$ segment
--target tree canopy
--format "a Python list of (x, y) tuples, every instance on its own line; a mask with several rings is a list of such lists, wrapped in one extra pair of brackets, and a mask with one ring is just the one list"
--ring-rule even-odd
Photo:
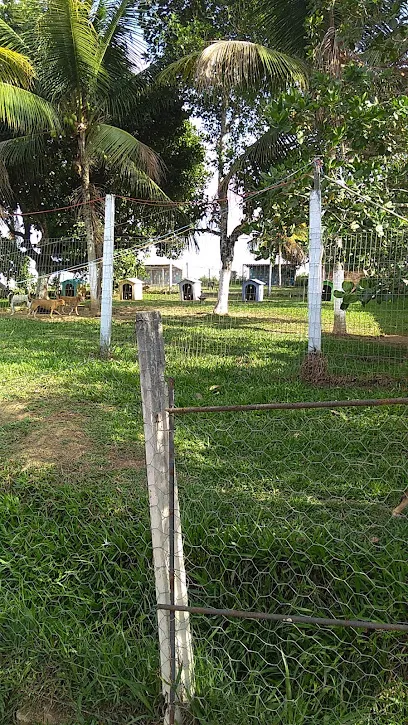
[[(204, 181), (202, 146), (183, 108), (183, 102), (176, 91), (154, 92), (154, 72), (142, 69), (142, 53), (135, 16), (135, 2), (80, 2), (76, 0), (53, 0), (49, 3), (33, 0), (27, 3), (9, 3), (3, 8), (9, 24), (1, 20), (0, 43), (11, 49), (24, 49), (33, 66), (33, 98), (46, 101), (56, 118), (54, 133), (33, 133), (34, 115), (31, 127), (25, 123), (15, 124), (13, 138), (6, 129), (0, 147), (0, 159), (8, 170), (13, 192), (3, 184), (3, 204), (13, 213), (17, 205), (26, 211), (61, 205), (65, 199), (80, 203), (80, 221), (86, 237), (89, 263), (102, 254), (101, 218), (94, 201), (108, 191), (116, 191), (124, 195), (167, 200), (166, 188), (174, 199), (191, 197)], [(165, 225), (171, 229), (178, 222), (177, 213), (147, 214), (135, 205), (120, 204), (117, 224), (121, 224), (122, 237), (149, 233)], [(77, 228), (79, 221), (66, 213), (51, 219), (36, 215), (35, 220), (26, 219), (27, 229), (33, 224), (43, 230), (45, 238), (52, 237), (63, 225), (65, 233)], [(98, 274), (91, 281), (91, 297), (96, 306), (98, 294)], [(150, 141), (157, 145), (154, 152), (150, 145)], [(20, 181), (23, 167), (24, 182)], [(51, 203), (57, 196), (58, 204)], [(179, 215), (185, 220), (185, 212)]]

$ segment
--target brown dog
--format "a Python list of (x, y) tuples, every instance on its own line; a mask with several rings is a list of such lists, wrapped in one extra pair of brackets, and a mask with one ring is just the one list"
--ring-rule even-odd
[(74, 297), (70, 296), (65, 296), (59, 295), (59, 299), (63, 300), (67, 306), (71, 306), (71, 311), (70, 309), (69, 315), (71, 315), (75, 310), (75, 315), (79, 316), (78, 310), (78, 306), (83, 299), (83, 295), (79, 294), (78, 295)]
[(65, 305), (64, 299), (34, 299), (31, 304), (30, 313), (35, 317), (39, 308), (45, 309), (50, 311), (50, 319), (55, 311), (60, 317), (61, 315), (57, 308)]

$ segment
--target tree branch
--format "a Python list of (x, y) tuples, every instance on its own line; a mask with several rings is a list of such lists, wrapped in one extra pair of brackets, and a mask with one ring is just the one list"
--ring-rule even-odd
[(199, 228), (191, 230), (192, 232), (197, 233), (207, 233), (218, 236), (221, 236), (219, 231), (212, 229), (208, 227), (203, 227), (205, 228)]
[(243, 235), (243, 230), (245, 227), (247, 222), (243, 221), (233, 230), (229, 236), (229, 241), (235, 245), (235, 244), (242, 233)]
[[(12, 229), (9, 226), (9, 232), (12, 236), (16, 236), (26, 239), (25, 233)], [(6, 224), (8, 223), (6, 222), (5, 222)]]

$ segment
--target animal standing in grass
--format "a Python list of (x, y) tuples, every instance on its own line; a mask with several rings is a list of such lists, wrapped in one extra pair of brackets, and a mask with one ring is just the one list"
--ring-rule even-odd
[(61, 314), (57, 308), (65, 305), (65, 301), (59, 298), (57, 299), (36, 299), (32, 301), (29, 313), (30, 313), (35, 317), (37, 313), (40, 308), (45, 310), (50, 311), (50, 319), (54, 312), (61, 316)]
[(10, 303), (11, 307), (10, 311), (11, 315), (15, 315), (15, 307), (26, 305), (29, 311), (31, 304), (30, 295), (26, 294), (13, 294), (10, 299)]
[(64, 301), (66, 306), (71, 306), (71, 311), (70, 309), (69, 315), (70, 315), (75, 311), (76, 316), (79, 316), (78, 309), (78, 305), (82, 302), (83, 298), (82, 294), (78, 294), (78, 295), (74, 297), (70, 296), (64, 296), (60, 295), (58, 299), (60, 299)]

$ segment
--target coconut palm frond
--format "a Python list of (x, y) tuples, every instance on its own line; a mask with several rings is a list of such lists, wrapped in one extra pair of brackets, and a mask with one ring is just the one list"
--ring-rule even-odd
[(90, 20), (91, 4), (88, 0), (50, 0), (46, 11), (41, 18), (39, 26), (43, 47), (44, 57), (42, 82), (52, 96), (58, 95), (78, 93), (78, 89), (88, 86), (90, 79), (95, 79), (98, 69), (98, 64), (97, 60), (99, 47), (97, 35)]
[(316, 67), (325, 72), (327, 72), (334, 77), (338, 79), (341, 75), (342, 69), (342, 63), (344, 59), (344, 53), (341, 42), (339, 40), (337, 31), (335, 27), (331, 26), (327, 30), (321, 42), (315, 51), (314, 56)]
[(12, 129), (18, 132), (28, 134), (37, 133), (46, 130), (54, 130), (59, 128), (59, 120), (55, 110), (52, 105), (42, 98), (34, 94), (27, 90), (1, 82), (0, 85), (0, 121)]
[(113, 48), (121, 48), (130, 64), (133, 66), (140, 66), (145, 48), (138, 20), (138, 16), (135, 7), (135, 0), (110, 0), (106, 5), (106, 17), (100, 44), (100, 50), (98, 58), (98, 62), (102, 64), (107, 53)]
[(290, 82), (295, 82), (304, 86), (306, 79), (306, 69), (303, 62), (278, 51), (267, 48), (261, 45), (245, 41), (235, 40), (221, 40), (212, 43), (200, 52), (192, 54), (170, 66), (162, 76), (168, 79), (176, 77), (181, 74), (185, 78), (193, 81), (200, 88), (230, 88), (234, 87), (251, 88), (255, 85), (266, 84), (273, 87), (281, 87)]
[(257, 166), (269, 161), (284, 160), (290, 152), (294, 151), (298, 146), (297, 137), (289, 134), (282, 134), (277, 128), (270, 128), (263, 135), (252, 144), (247, 147), (240, 157), (236, 159), (232, 165), (226, 178), (227, 185), (236, 174), (248, 165)]
[(2, 19), (0, 19), (0, 46), (14, 51), (23, 55), (27, 55), (29, 51), (27, 46), (22, 37), (14, 30)]
[(12, 84), (19, 85), (23, 87), (28, 87), (32, 82), (34, 75), (34, 70), (32, 65), (27, 57), (13, 50), (4, 47), (0, 47), (0, 77), (2, 81)]
[(4, 163), (6, 167), (19, 166), (23, 166), (32, 167), (36, 160), (40, 164), (44, 151), (45, 134), (30, 134), (30, 135), (17, 137), (0, 142), (0, 160)]
[(158, 75), (157, 79), (159, 83), (173, 83), (180, 78), (188, 82), (194, 82), (196, 79), (196, 67), (201, 51), (196, 51), (166, 66)]
[[(155, 181), (154, 182), (148, 174), (140, 169), (136, 163), (128, 159), (124, 159), (121, 164), (117, 168), (119, 175), (129, 184), (133, 191), (135, 193), (145, 199), (149, 199), (170, 202), (170, 199)], [(163, 210), (160, 208), (160, 214), (163, 215)], [(173, 209), (171, 209), (169, 213), (173, 213)]]
[(307, 39), (305, 23), (307, 17), (312, 11), (312, 3), (306, 0), (258, 0), (254, 15), (257, 20), (255, 21), (261, 35), (265, 35), (272, 46), (289, 53), (303, 56), (307, 45)]
[(155, 183), (162, 177), (164, 169), (162, 163), (156, 153), (129, 133), (119, 128), (106, 124), (98, 124), (93, 127), (88, 135), (87, 144), (88, 150), (91, 156), (106, 157), (107, 161), (119, 170), (122, 168), (126, 169), (128, 163), (133, 163)]

